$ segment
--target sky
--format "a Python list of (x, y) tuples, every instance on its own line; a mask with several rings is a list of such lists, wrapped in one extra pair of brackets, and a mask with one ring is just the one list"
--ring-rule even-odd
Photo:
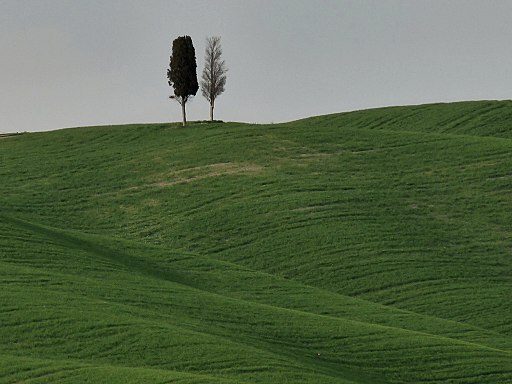
[[(86, 0), (0, 0), (0, 133), (49, 130), (76, 126), (181, 121), (181, 107), (167, 96), (173, 93), (166, 76), (173, 39), (179, 36), (191, 35), (196, 50), (198, 79), (204, 63), (205, 38), (220, 35), (224, 59), (228, 67), (226, 91), (217, 98), (215, 117), (227, 121), (274, 123), (294, 120), (310, 116), (393, 105), (405, 105), (466, 100), (500, 100), (512, 98), (512, 1), (508, 0), (233, 0)], [(209, 104), (199, 93), (187, 104), (188, 120), (206, 120), (209, 115)]]

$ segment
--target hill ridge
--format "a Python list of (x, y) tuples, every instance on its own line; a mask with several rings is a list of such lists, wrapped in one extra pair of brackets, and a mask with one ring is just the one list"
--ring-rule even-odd
[[(387, 127), (395, 131), (412, 132), (418, 132), (418, 127), (421, 127), (420, 132), (429, 133), (449, 134), (465, 136), (486, 137), (492, 137), (506, 139), (512, 138), (512, 126), (509, 122), (512, 115), (512, 101), (507, 99), (502, 101), (467, 101), (451, 103), (436, 103), (415, 105), (402, 107), (398, 106), (393, 106), (330, 114), (302, 119), (296, 122), (318, 122), (322, 120), (328, 121), (342, 122), (346, 119), (355, 120), (355, 128), (363, 128), (372, 130), (377, 129), (381, 130)], [(500, 128), (489, 132), (479, 131), (478, 128), (483, 129), (487, 126)], [(409, 127), (416, 127), (415, 129), (396, 129), (395, 126), (402, 127), (407, 122)], [(446, 114), (436, 113), (438, 109), (442, 109)], [(462, 128), (461, 132), (457, 132), (458, 127)], [(367, 121), (373, 122), (367, 127)]]

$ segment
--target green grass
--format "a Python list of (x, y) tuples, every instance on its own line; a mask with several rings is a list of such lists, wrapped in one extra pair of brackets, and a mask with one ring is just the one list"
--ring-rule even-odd
[(0, 137), (0, 383), (384, 383), (512, 383), (512, 102), (488, 101), (387, 108), (316, 117), (279, 125), (219, 124), (159, 124), (85, 128)]

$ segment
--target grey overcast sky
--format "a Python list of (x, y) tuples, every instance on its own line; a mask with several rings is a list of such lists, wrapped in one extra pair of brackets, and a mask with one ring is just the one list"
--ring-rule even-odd
[[(188, 0), (0, 0), (0, 132), (36, 131), (78, 126), (147, 122), (180, 121), (180, 105), (168, 99), (171, 89), (167, 83), (166, 73), (173, 38), (190, 34), (195, 45), (199, 78), (203, 65), (205, 37), (215, 35), (221, 36), (224, 58), (229, 68), (225, 93), (218, 98), (216, 117), (225, 121), (280, 122), (315, 115), (382, 106), (465, 100), (512, 98), (512, 0), (273, 0)], [(199, 93), (187, 106), (190, 120), (208, 119), (208, 103)]]

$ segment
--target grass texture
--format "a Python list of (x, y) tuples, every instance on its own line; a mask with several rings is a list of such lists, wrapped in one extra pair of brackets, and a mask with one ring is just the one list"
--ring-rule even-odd
[(278, 125), (253, 125), (238, 123), (191, 124), (186, 128), (168, 124), (92, 127), (0, 137), (0, 383), (340, 383), (512, 383), (512, 102), (483, 101), (379, 109), (323, 116)]

